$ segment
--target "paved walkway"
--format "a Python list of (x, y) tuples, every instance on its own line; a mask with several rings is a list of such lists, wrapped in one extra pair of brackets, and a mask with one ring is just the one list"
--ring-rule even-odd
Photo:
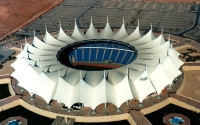
[(10, 75), (8, 74), (6, 75), (0, 75), (0, 79), (10, 78)]
[(145, 117), (141, 112), (134, 110), (133, 110), (128, 113), (132, 116), (133, 120), (138, 124), (136, 125), (151, 125), (151, 124)]
[(171, 94), (171, 98), (172, 97), (178, 100), (187, 104), (195, 107), (199, 109), (200, 109), (200, 102), (196, 100), (192, 99), (189, 98), (178, 94)]
[(19, 99), (22, 97), (19, 95), (14, 95), (16, 96), (11, 96), (5, 99), (0, 100), (0, 107), (4, 105)]

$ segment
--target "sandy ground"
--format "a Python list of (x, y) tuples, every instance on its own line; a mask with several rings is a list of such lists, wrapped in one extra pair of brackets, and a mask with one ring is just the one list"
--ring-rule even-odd
[(200, 101), (200, 67), (198, 66), (183, 66), (184, 76), (184, 80), (181, 86), (177, 92), (179, 94), (192, 98), (196, 100)]
[[(193, 62), (200, 62), (200, 58), (197, 58), (199, 56), (200, 56), (200, 50), (199, 50), (196, 48), (190, 45), (185, 45), (183, 46), (177, 47), (174, 49), (180, 53), (182, 54), (179, 56), (179, 60), (180, 59), (185, 62), (186, 62), (186, 58), (189, 58), (189, 55), (191, 59), (192, 58), (194, 57), (195, 58), (196, 56), (197, 59)], [(198, 50), (195, 52), (191, 52), (188, 50), (186, 49), (191, 49)], [(189, 53), (187, 54), (186, 55), (183, 59), (182, 57), (184, 56), (184, 53)]]
[[(176, 2), (187, 3), (200, 2), (200, 0), (143, 0), (145, 1), (149, 1), (153, 2), (151, 1), (158, 2)], [(136, 0), (134, 1), (138, 1), (140, 0)]]
[[(198, 100), (200, 101), (200, 66), (183, 66), (184, 78), (183, 82), (181, 86), (177, 92), (177, 93), (193, 99)], [(200, 56), (200, 50), (199, 50), (193, 46), (189, 45), (185, 45), (183, 46), (178, 47), (174, 48), (180, 53), (182, 53), (179, 58), (183, 61), (186, 62), (186, 58), (188, 58), (190, 56), (193, 57)], [(187, 52), (191, 52), (186, 49), (195, 49), (198, 51), (190, 53)], [(185, 58), (181, 58), (183, 55), (183, 53), (188, 53), (187, 55), (189, 55), (189, 56), (185, 56)], [(200, 62), (200, 59), (198, 59), (194, 62)]]
[(22, 27), (29, 23), (35, 19), (39, 16), (46, 12), (62, 1), (64, 0), (1, 0), (0, 3), (0, 37), (8, 35), (18, 30)]
[(189, 45), (186, 45), (182, 46), (174, 48), (176, 51), (180, 52), (180, 53), (188, 51), (186, 49), (190, 48), (197, 49), (199, 53), (200, 51), (199, 50), (193, 46)]
[[(13, 60), (10, 60), (3, 64), (3, 68), (1, 69), (0, 70), (0, 75), (11, 74), (14, 70), (10, 65), (17, 59)], [(13, 55), (15, 58), (17, 54), (18, 55), (20, 51), (16, 50), (16, 54)]]

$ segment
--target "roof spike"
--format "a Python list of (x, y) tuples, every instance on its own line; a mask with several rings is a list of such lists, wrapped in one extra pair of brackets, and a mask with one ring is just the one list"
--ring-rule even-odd
[(109, 23), (109, 20), (107, 15), (107, 23)]
[(170, 45), (171, 50), (173, 47), (171, 42)]
[(64, 76), (62, 77), (65, 77), (67, 73), (68, 69), (67, 69)]
[(147, 61), (145, 65), (145, 69), (147, 72)]
[(47, 33), (47, 26), (45, 24), (45, 29)]
[(75, 19), (75, 25), (77, 25), (76, 18)]
[(151, 31), (152, 29), (152, 22), (151, 24)]
[(139, 25), (139, 18), (138, 20), (138, 27)]
[(47, 70), (47, 72), (51, 72), (48, 70), (52, 67), (50, 65)]
[(104, 72), (104, 80), (106, 78), (105, 73), (105, 69)]
[(92, 22), (92, 15), (91, 17), (91, 24)]
[(170, 35), (169, 33), (168, 40), (169, 42), (170, 40)]
[(167, 56), (169, 56), (169, 53), (167, 49)]
[(123, 25), (124, 23), (124, 16), (123, 18)]
[(25, 42), (27, 45), (26, 35), (25, 37)]
[(36, 60), (34, 66), (37, 66), (36, 63), (37, 65), (37, 61)]
[(80, 69), (80, 78), (82, 81), (82, 73)]
[(60, 77), (60, 71), (58, 67), (58, 77)]
[(161, 35), (163, 35), (163, 27), (161, 30)]
[(107, 72), (107, 76), (108, 78), (109, 71)]
[(22, 53), (21, 58), (23, 58), (23, 54), (22, 45), (21, 46), (21, 55)]
[(28, 58), (28, 65), (30, 65), (30, 60)]
[(59, 20), (59, 26), (61, 29), (61, 22)]
[(42, 67), (40, 59), (39, 58), (40, 68), (41, 73), (42, 71)]
[(159, 57), (159, 64), (161, 64), (161, 59)]
[(129, 68), (127, 66), (127, 73), (125, 74), (129, 75)]
[(21, 46), (21, 53), (22, 51), (22, 44)]

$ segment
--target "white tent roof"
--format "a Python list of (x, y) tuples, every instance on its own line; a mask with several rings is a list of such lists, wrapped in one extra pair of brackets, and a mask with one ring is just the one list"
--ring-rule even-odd
[(156, 59), (164, 57), (168, 56), (167, 55), (167, 51), (162, 51), (158, 53), (146, 54), (139, 54), (137, 57), (137, 59)]
[(107, 19), (107, 23), (105, 27), (100, 33), (99, 38), (102, 39), (110, 39), (113, 35), (114, 33), (110, 27), (108, 20), (108, 17)]
[(92, 72), (87, 72), (86, 76), (85, 77), (85, 82), (89, 85), (93, 87), (97, 86), (102, 80), (104, 76), (102, 71), (90, 71)]
[(36, 55), (48, 55), (55, 56), (57, 53), (57, 51), (51, 50), (44, 50), (36, 48), (31, 45), (27, 44), (27, 48), (26, 51), (28, 51), (33, 54)]
[(163, 37), (163, 35), (160, 35), (160, 36), (152, 41), (149, 42), (141, 45), (136, 45), (135, 48), (138, 49), (146, 49), (156, 47), (160, 45), (165, 43), (166, 42)]
[(92, 21), (92, 17), (91, 16), (91, 21), (90, 26), (87, 32), (86, 31), (86, 36), (90, 39), (98, 39), (99, 38), (99, 34), (95, 27), (94, 26)]
[[(95, 89), (96, 88), (94, 88), (88, 84), (83, 80), (81, 80), (80, 95), (80, 100), (79, 101), (84, 103), (84, 104), (88, 105), (92, 108), (94, 108), (97, 106), (94, 106), (94, 102), (96, 101), (93, 93), (92, 95), (91, 92), (94, 93)], [(100, 91), (99, 89), (98, 91)]]
[(169, 77), (169, 78), (172, 82), (176, 77), (180, 75), (181, 73), (174, 65), (171, 60), (170, 56), (167, 56), (166, 60), (164, 61), (162, 65), (163, 69), (168, 77)]
[(63, 30), (61, 26), (60, 25), (60, 29), (57, 37), (58, 40), (66, 42), (67, 44), (72, 43), (78, 40), (73, 37), (68, 36)]
[(159, 62), (159, 58), (151, 60), (152, 59), (140, 59), (138, 58), (133, 62), (139, 64), (144, 64), (144, 66), (147, 62), (148, 65), (157, 65)]
[(20, 52), (17, 56), (17, 60), (13, 62), (10, 66), (14, 68), (14, 69), (18, 67), (17, 65), (19, 65), (18, 62), (19, 64), (21, 60), (20, 60), (23, 56), (22, 57), (22, 52)]
[(121, 27), (112, 37), (112, 39), (117, 40), (119, 40), (128, 36), (128, 34), (126, 30), (124, 22), (124, 17), (123, 19), (123, 23)]
[[(132, 90), (133, 96), (135, 98), (141, 102), (147, 97), (147, 95), (156, 91), (152, 85), (152, 84), (149, 78), (147, 71), (146, 70), (142, 73), (143, 74), (136, 79), (136, 80), (131, 83), (130, 84)], [(134, 88), (133, 90), (132, 88), (133, 86)]]
[(139, 64), (132, 62), (134, 63), (129, 64), (128, 67), (132, 69), (134, 69), (138, 71), (144, 71), (145, 67), (143, 64)]
[[(23, 50), (27, 51), (28, 49), (28, 45), (29, 45), (26, 40), (25, 38), (25, 40), (26, 42), (24, 46)], [(22, 50), (22, 46), (21, 44), (21, 48)]]
[(116, 85), (114, 86), (117, 99), (117, 104), (115, 104), (118, 108), (126, 101), (132, 99), (133, 97), (132, 93), (131, 92), (130, 85), (129, 87), (128, 75), (126, 75), (121, 82), (120, 82)]
[(71, 107), (74, 103), (81, 102), (79, 101), (80, 99), (80, 85), (82, 81), (82, 79), (81, 79), (78, 84), (77, 84), (73, 87), (72, 96), (68, 99), (72, 99), (71, 100), (70, 104), (71, 102)]
[[(21, 58), (23, 59), (19, 59), (19, 61), (14, 63), (15, 64), (11, 66), (16, 70), (16, 71), (11, 74), (12, 77), (16, 78), (19, 82), (24, 78), (23, 75), (24, 73), (25, 75), (25, 71), (28, 66), (28, 64), (25, 59)], [(21, 71), (23, 72), (20, 72)]]
[(136, 40), (141, 38), (142, 36), (142, 35), (139, 29), (139, 26), (137, 26), (135, 30), (133, 31), (135, 32), (133, 32), (129, 35), (126, 37), (121, 39), (121, 41), (126, 42), (128, 43)]
[(66, 66), (59, 64), (51, 66), (50, 65), (49, 72), (53, 72), (59, 69), (66, 69), (67, 70)]
[(141, 50), (138, 50), (138, 53), (143, 54), (145, 54), (152, 53), (150, 54), (164, 51), (167, 51), (169, 49), (170, 45), (170, 43), (169, 42), (165, 42), (165, 43), (159, 46), (153, 48)]
[(129, 79), (133, 81), (134, 81), (140, 77), (143, 73), (143, 71), (137, 71), (130, 69), (129, 70)]
[(109, 82), (114, 85), (118, 84), (119, 82), (123, 80), (124, 76), (121, 75), (115, 71), (109, 71), (108, 76), (108, 82)]
[(102, 103), (105, 103), (106, 101), (106, 89), (105, 88), (106, 80), (104, 77), (103, 80), (94, 88), (93, 89), (93, 94), (94, 92), (93, 99), (94, 100), (92, 105), (91, 108), (94, 109), (99, 105)]
[(34, 67), (28, 64), (27, 60), (23, 58), (19, 58), (14, 64), (13, 62), (13, 67), (16, 71), (11, 74), (11, 76), (17, 78), (18, 82), (19, 81), (18, 85), (24, 88), (32, 94), (32, 92), (38, 82), (39, 74), (37, 67)]
[(144, 44), (152, 41), (156, 38), (155, 37), (151, 29), (148, 33), (141, 38), (132, 42), (129, 43), (134, 46), (137, 45)]
[(118, 107), (119, 106), (121, 105), (119, 103), (118, 105), (117, 99), (117, 95), (116, 95), (114, 86), (107, 81), (106, 81), (105, 85), (106, 93), (106, 102), (108, 102), (112, 103)]
[(23, 58), (18, 58), (15, 62), (11, 64), (11, 68), (12, 67), (17, 71), (23, 70), (24, 69), (29, 65), (27, 61)]
[[(32, 46), (26, 43), (24, 48), (18, 56), (16, 61), (11, 65), (15, 70), (11, 75), (19, 81), (19, 85), (26, 89), (32, 94), (35, 94), (41, 97), (48, 103), (53, 99), (63, 102), (66, 106), (70, 107), (76, 102), (84, 103), (94, 109), (99, 105), (106, 102), (112, 103), (119, 108), (124, 102), (130, 99), (135, 98), (142, 102), (146, 96), (156, 91), (159, 94), (167, 85), (171, 84), (174, 79), (182, 73), (178, 70), (183, 63), (182, 61), (178, 59), (179, 53), (172, 48), (169, 41), (165, 41), (162, 34), (156, 39), (151, 29), (143, 38), (139, 30), (139, 25), (132, 34), (128, 35), (127, 34), (124, 23), (122, 27), (114, 34), (109, 25), (108, 20), (107, 24), (99, 35), (92, 22), (86, 34), (86, 35), (82, 33), (76, 24), (72, 36), (67, 36), (60, 26), (60, 30), (57, 38), (52, 37), (47, 31), (43, 42), (34, 36), (33, 42)], [(61, 64), (58, 61), (56, 56), (58, 51), (69, 43), (78, 42), (76, 41), (91, 39), (97, 39), (100, 38), (121, 40), (135, 46), (138, 52), (137, 58), (132, 62), (126, 66), (115, 69), (104, 71), (82, 71), (67, 67)], [(146, 70), (146, 65), (148, 65), (148, 70)], [(57, 71), (59, 68), (59, 74)]]
[(67, 76), (62, 79), (65, 79), (65, 81), (72, 85), (73, 86), (74, 86), (79, 83), (80, 79), (80, 77), (76, 77), (80, 75), (80, 71), (75, 71), (69, 74), (67, 74)]
[(52, 36), (50, 36), (52, 35), (48, 33), (50, 32), (46, 31), (46, 33), (43, 39), (43, 41), (47, 43), (48, 44), (60, 47), (66, 46), (67, 44), (56, 39)]
[(49, 61), (40, 61), (42, 67), (49, 66), (57, 64), (61, 64), (56, 60), (52, 60), (54, 61), (50, 60), (51, 61), (47, 60)]
[(28, 56), (29, 54), (29, 58), (35, 61), (40, 61), (38, 60), (42, 61), (53, 60), (58, 59), (54, 56), (40, 56), (32, 54), (29, 53)]
[(68, 103), (70, 103), (70, 98), (72, 97), (71, 92), (73, 90), (73, 86), (72, 86), (65, 81), (62, 77), (59, 77), (58, 84), (57, 82), (57, 86), (53, 99), (56, 100), (57, 100), (63, 103), (67, 106), (69, 107), (72, 105)]
[(168, 51), (168, 53), (171, 58), (171, 60), (176, 68), (178, 69), (181, 68), (179, 67), (185, 63), (181, 61), (174, 52), (174, 51), (171, 47)]
[(163, 89), (168, 85), (172, 83), (172, 82), (165, 73), (163, 69), (161, 64), (159, 64), (154, 71), (150, 74), (150, 78), (154, 87), (156, 90), (159, 95)]
[(76, 23), (76, 18), (75, 21), (75, 27), (73, 32), (71, 36), (79, 40), (87, 40), (88, 39), (86, 35), (81, 32)]
[(41, 97), (48, 103), (51, 101), (51, 98), (52, 100), (56, 89), (56, 86), (57, 82), (55, 82), (48, 77), (47, 77), (46, 73), (42, 72), (41, 73), (39, 78), (39, 82), (33, 91), (33, 93), (39, 95)]
[[(35, 87), (39, 84), (39, 80), (40, 74), (36, 71), (38, 67), (34, 67), (30, 65), (25, 69), (27, 70), (24, 70), (23, 78), (19, 83), (18, 85), (23, 87), (24, 88), (29, 92), (31, 93), (29, 94), (32, 94), (34, 89), (35, 89)], [(30, 74), (32, 75), (29, 75)]]
[(43, 42), (36, 37), (34, 37), (33, 41), (33, 45), (38, 48), (44, 50), (53, 50), (57, 51), (61, 49), (61, 47), (57, 47), (52, 45), (47, 44)]

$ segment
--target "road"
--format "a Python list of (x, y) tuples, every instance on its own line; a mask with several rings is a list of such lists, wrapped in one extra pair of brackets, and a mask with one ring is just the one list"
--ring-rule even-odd
[(79, 28), (83, 28), (84, 27), (80, 24), (80, 20), (81, 16), (82, 16), (88, 11), (94, 7), (94, 5), (95, 5), (101, 0), (98, 0), (95, 2), (89, 7), (79, 15), (78, 16), (76, 19), (76, 22)]
[[(181, 33), (178, 34), (179, 36), (183, 36), (183, 34), (185, 34), (187, 32), (194, 29), (198, 25), (198, 22), (199, 22), (200, 8), (198, 7), (198, 10), (196, 14), (196, 19), (195, 19), (195, 22), (193, 23), (193, 26), (190, 28), (186, 30)], [(198, 5), (199, 6), (199, 5)]]

